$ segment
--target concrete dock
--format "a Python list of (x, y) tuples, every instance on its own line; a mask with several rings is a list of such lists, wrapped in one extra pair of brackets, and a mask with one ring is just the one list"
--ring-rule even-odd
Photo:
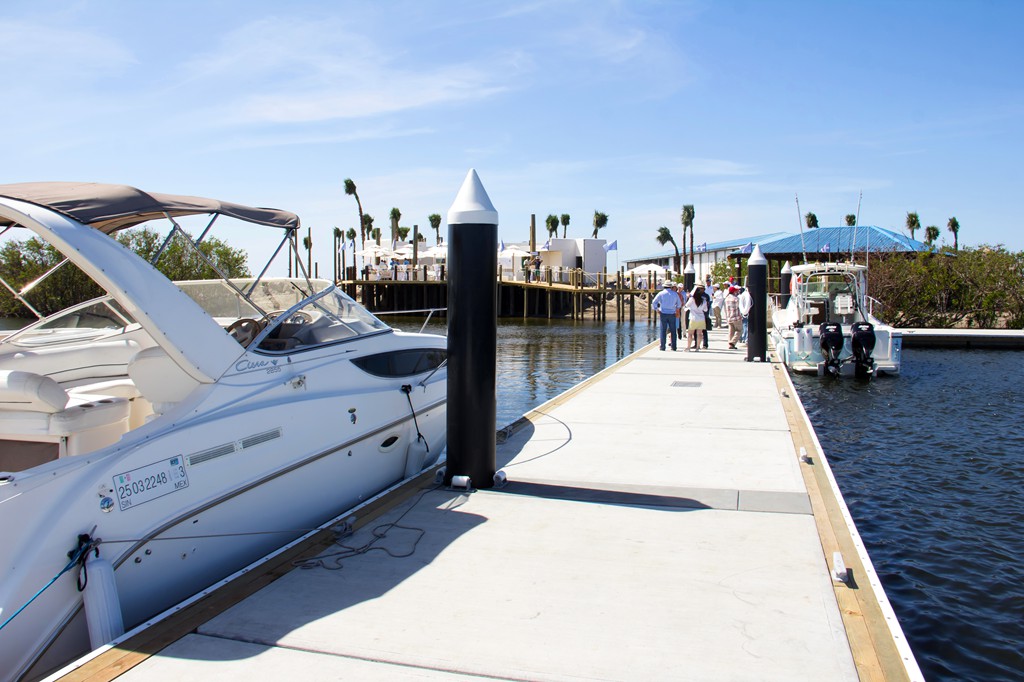
[[(787, 374), (779, 364), (744, 363), (745, 351), (726, 351), (724, 337), (713, 331), (711, 350), (698, 353), (662, 351), (651, 345), (525, 416), (498, 446), (498, 464), (509, 479), (505, 488), (468, 492), (443, 489), (426, 473), (355, 512), (354, 531), (338, 540), (327, 532), (299, 544), (142, 632), (136, 632), (62, 671), (66, 680), (260, 680), (299, 679), (420, 680), (919, 680), (923, 679), (861, 543)], [(846, 583), (832, 577), (835, 551), (848, 569)]]

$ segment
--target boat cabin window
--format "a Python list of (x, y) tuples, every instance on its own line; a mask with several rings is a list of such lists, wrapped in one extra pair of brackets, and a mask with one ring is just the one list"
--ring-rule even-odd
[(376, 376), (385, 377), (398, 377), (411, 376), (432, 370), (440, 366), (446, 359), (446, 350), (433, 348), (424, 349), (404, 350), (376, 354), (352, 360), (353, 364), (365, 371)]
[(374, 316), (339, 289), (331, 288), (288, 310), (271, 311), (266, 319), (258, 321), (262, 329), (258, 347), (261, 351), (278, 352), (289, 352), (343, 341), (363, 335), (389, 331), (390, 327)]
[(25, 328), (5, 339), (5, 343), (26, 347), (37, 347), (68, 342), (77, 342), (93, 340), (124, 332), (131, 326), (136, 324), (134, 318), (116, 301), (106, 296), (77, 305), (43, 319)]

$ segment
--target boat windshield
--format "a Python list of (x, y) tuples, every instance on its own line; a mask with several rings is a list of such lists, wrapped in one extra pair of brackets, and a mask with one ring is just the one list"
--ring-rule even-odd
[(313, 297), (273, 317), (253, 342), (263, 352), (290, 352), (348, 340), (360, 336), (388, 331), (390, 327), (373, 315), (342, 291), (332, 286)]
[[(235, 278), (229, 282), (218, 279), (174, 282), (178, 287), (198, 304), (224, 328), (236, 320), (243, 318), (259, 319), (276, 317), (313, 295), (331, 286), (327, 280), (309, 280), (294, 278), (283, 278), (261, 279), (253, 290), (253, 278)], [(249, 294), (247, 299), (238, 292), (243, 291)]]
[(71, 307), (42, 319), (7, 337), (3, 343), (24, 347), (36, 347), (75, 342), (91, 341), (122, 333), (139, 327), (133, 317), (115, 300), (109, 296), (103, 296)]

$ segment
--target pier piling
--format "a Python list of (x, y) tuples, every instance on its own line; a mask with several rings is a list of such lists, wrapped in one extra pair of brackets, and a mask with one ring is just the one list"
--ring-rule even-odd
[(748, 317), (748, 330), (747, 361), (754, 361), (767, 362), (767, 261), (760, 250), (759, 246), (755, 245), (748, 262), (747, 288), (752, 300), (752, 304)]
[(471, 168), (448, 214), (449, 236), (448, 348), (447, 463), (444, 483), (450, 487), (454, 476), (468, 476), (473, 488), (492, 488), (496, 464), (496, 444), (494, 427), (496, 420), (497, 273), (496, 261), (498, 216), (475, 170)]

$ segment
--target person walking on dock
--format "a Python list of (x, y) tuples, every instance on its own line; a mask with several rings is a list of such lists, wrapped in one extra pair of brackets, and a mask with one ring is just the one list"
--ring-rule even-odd
[(725, 312), (725, 316), (729, 329), (728, 347), (735, 350), (742, 336), (744, 318), (740, 310), (738, 294), (739, 288), (734, 286), (730, 286), (723, 302), (723, 307)]
[(697, 285), (692, 290), (689, 298), (686, 303), (686, 309), (689, 313), (687, 350), (699, 351), (702, 339), (698, 332), (706, 329), (706, 314), (708, 310), (708, 305), (706, 301), (703, 287)]
[(723, 306), (725, 297), (727, 294), (726, 288), (723, 284), (716, 287), (716, 288), (712, 296), (712, 309), (715, 327), (723, 327)]
[[(704, 289), (709, 308), (708, 311), (711, 311), (714, 304), (714, 297), (717, 291), (717, 287), (712, 280), (712, 275), (706, 275)], [(717, 326), (721, 326), (721, 320), (720, 316), (714, 320), (711, 315), (706, 315), (706, 330), (715, 328)], [(707, 347), (706, 341), (704, 347)]]
[(683, 314), (683, 310), (687, 299), (687, 295), (685, 291), (683, 282), (676, 282), (675, 285), (677, 294), (679, 298), (679, 313), (677, 316), (677, 335), (679, 339), (683, 338), (684, 331), (683, 331), (685, 322), (684, 321), (685, 317)]
[(748, 319), (749, 313), (752, 307), (752, 297), (745, 287), (740, 287), (740, 293), (738, 297), (740, 310), (742, 317), (742, 327), (741, 342), (746, 343), (748, 338)]
[(660, 314), (660, 326), (659, 339), (661, 352), (666, 350), (666, 336), (671, 335), (671, 347), (673, 351), (677, 351), (677, 319), (680, 308), (679, 303), (680, 299), (675, 290), (675, 286), (670, 280), (666, 280), (661, 291), (655, 297), (652, 303), (652, 308)]

